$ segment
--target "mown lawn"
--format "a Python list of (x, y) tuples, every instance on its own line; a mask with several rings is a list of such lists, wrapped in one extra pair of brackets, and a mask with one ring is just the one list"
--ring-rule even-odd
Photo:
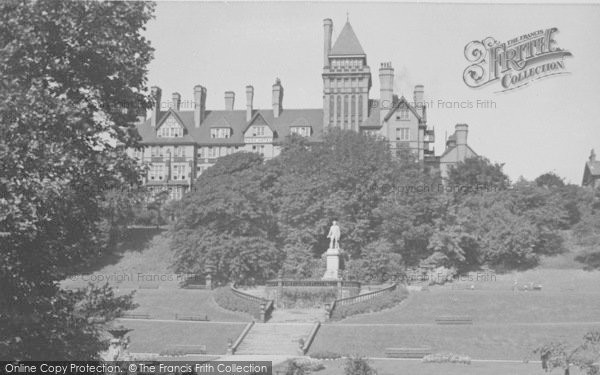
[[(232, 322), (248, 322), (252, 320), (252, 316), (248, 314), (226, 310), (217, 305), (214, 301), (211, 295), (212, 291), (188, 289), (141, 289), (135, 291), (134, 300), (139, 306), (130, 312), (134, 314), (148, 314), (154, 319), (175, 319), (175, 315), (184, 316), (208, 316), (209, 320), (213, 321)], [(121, 294), (131, 291), (126, 289), (120, 289)]]
[(489, 325), (453, 326), (417, 325), (396, 326), (392, 325), (357, 325), (323, 324), (310, 350), (311, 353), (322, 351), (332, 351), (342, 354), (357, 354), (374, 357), (384, 357), (386, 347), (431, 347), (434, 352), (449, 352), (466, 355), (474, 359), (520, 360), (527, 359), (537, 359), (530, 354), (536, 347), (549, 341), (565, 340), (573, 345), (581, 343), (584, 334), (593, 329), (600, 330), (600, 325), (579, 324), (575, 325), (549, 325), (545, 326), (515, 325)]
[[(600, 321), (600, 289), (600, 271), (590, 272), (579, 270), (560, 270), (538, 269), (524, 272), (497, 275), (485, 281), (455, 282), (442, 286), (431, 287), (429, 291), (411, 292), (410, 296), (397, 307), (376, 313), (359, 315), (345, 319), (341, 323), (433, 323), (436, 316), (445, 315), (471, 315), (475, 323), (548, 322), (593, 322)], [(533, 283), (542, 285), (542, 291), (511, 291), (515, 279), (519, 285)], [(475, 286), (474, 290), (465, 289), (471, 285)]]
[(539, 292), (520, 292), (484, 290), (464, 291), (432, 288), (430, 292), (411, 292), (410, 296), (397, 307), (379, 312), (354, 316), (343, 320), (342, 323), (433, 323), (436, 317), (444, 315), (468, 315), (472, 317), (475, 324), (479, 323), (546, 322), (591, 322), (600, 321), (600, 293), (552, 292), (543, 291)]
[(159, 353), (173, 345), (207, 345), (207, 354), (226, 354), (228, 339), (235, 340), (245, 327), (245, 323), (212, 323), (190, 322), (156, 322), (141, 320), (121, 320), (117, 322), (134, 331), (129, 332), (130, 342), (129, 351), (133, 353)]

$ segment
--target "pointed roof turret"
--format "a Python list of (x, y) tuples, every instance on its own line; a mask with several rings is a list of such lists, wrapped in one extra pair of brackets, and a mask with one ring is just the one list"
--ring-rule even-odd
[(351, 55), (365, 55), (365, 54), (352, 27), (349, 22), (346, 22), (335, 43), (330, 53), (330, 56)]

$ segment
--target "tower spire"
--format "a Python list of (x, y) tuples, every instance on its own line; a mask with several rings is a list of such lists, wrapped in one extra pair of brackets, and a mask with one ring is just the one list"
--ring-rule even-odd
[(349, 22), (349, 12), (346, 12), (347, 18), (347, 22)]

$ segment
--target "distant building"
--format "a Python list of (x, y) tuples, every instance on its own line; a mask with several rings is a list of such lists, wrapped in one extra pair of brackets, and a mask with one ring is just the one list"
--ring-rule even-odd
[(194, 181), (204, 170), (213, 165), (218, 157), (241, 151), (256, 152), (268, 159), (279, 155), (281, 142), (290, 134), (297, 134), (315, 142), (320, 140), (324, 130), (334, 127), (372, 134), (388, 140), (393, 151), (404, 149), (413, 152), (423, 164), (438, 167), (442, 173), (446, 173), (447, 167), (475, 153), (466, 144), (466, 125), (457, 125), (456, 144), (447, 143), (447, 149), (441, 157), (436, 157), (429, 145), (434, 142), (434, 131), (428, 127), (423, 85), (415, 85), (412, 101), (394, 94), (394, 70), (390, 62), (382, 63), (379, 68), (380, 90), (379, 99), (370, 99), (371, 74), (366, 55), (350, 23), (346, 22), (332, 47), (332, 19), (324, 19), (323, 109), (285, 109), (283, 104), (284, 90), (279, 78), (272, 86), (272, 109), (254, 109), (254, 86), (246, 86), (246, 109), (234, 110), (235, 93), (229, 90), (224, 93), (224, 110), (206, 109), (207, 88), (195, 85), (190, 109), (182, 108), (180, 93), (173, 93), (168, 108), (161, 108), (162, 98), (161, 88), (152, 87), (155, 108), (150, 117), (141, 120), (137, 127), (141, 140), (141, 149), (129, 150), (130, 155), (149, 167), (144, 182), (155, 191), (169, 190), (170, 199), (178, 199), (192, 186)]
[(451, 166), (455, 166), (458, 162), (464, 162), (465, 159), (478, 156), (476, 152), (467, 144), (468, 128), (468, 124), (457, 124), (455, 127), (455, 131), (446, 141), (446, 148), (442, 155), (436, 157), (436, 161), (441, 177), (445, 179), (448, 177), (448, 172)]
[(600, 161), (597, 161), (595, 152), (592, 148), (589, 158), (589, 160), (585, 163), (582, 184), (582, 186), (596, 188), (600, 186)]

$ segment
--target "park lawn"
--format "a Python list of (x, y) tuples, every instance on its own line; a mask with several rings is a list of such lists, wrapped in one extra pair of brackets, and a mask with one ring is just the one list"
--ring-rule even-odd
[[(212, 291), (195, 289), (140, 289), (135, 291), (134, 300), (139, 306), (135, 309), (128, 312), (134, 314), (149, 314), (152, 319), (175, 319), (176, 313), (180, 316), (207, 316), (210, 321), (235, 322), (248, 322), (252, 320), (252, 316), (241, 312), (235, 312), (227, 310), (217, 305), (211, 295)], [(127, 293), (132, 290), (120, 289), (119, 293)]]
[(118, 324), (121, 324), (132, 330), (129, 334), (130, 340), (130, 345), (128, 350), (133, 353), (159, 353), (168, 348), (175, 345), (207, 345), (207, 354), (225, 354), (228, 346), (228, 340), (234, 341), (240, 334), (243, 330), (246, 324), (242, 323), (213, 323), (191, 322), (168, 322), (145, 320), (118, 320)]
[(434, 323), (436, 317), (447, 315), (468, 315), (472, 317), (474, 323), (486, 323), (565, 322), (595, 322), (600, 321), (600, 292), (595, 293), (587, 292), (578, 293), (572, 292), (551, 292), (547, 291), (531, 292), (518, 292), (495, 290), (455, 290), (434, 287), (428, 292), (411, 292), (408, 298), (397, 306), (393, 308), (374, 313), (353, 316), (340, 321), (345, 323)]
[[(541, 368), (540, 363), (490, 363), (474, 362), (469, 365), (451, 364), (442, 364), (424, 363), (419, 360), (381, 360), (377, 359), (369, 361), (371, 366), (376, 369), (379, 375), (397, 375), (401, 374), (414, 375), (540, 375), (547, 374)], [(320, 375), (344, 375), (344, 360), (336, 360), (334, 361), (324, 361), (325, 369), (316, 373)], [(583, 375), (576, 368), (572, 368), (571, 375)]]
[(600, 330), (600, 324), (555, 325), (529, 326), (525, 324), (513, 325), (485, 325), (447, 326), (425, 325), (344, 325), (332, 323), (322, 325), (310, 349), (310, 353), (330, 351), (345, 355), (357, 354), (372, 357), (385, 357), (385, 347), (431, 347), (434, 352), (450, 352), (469, 356), (474, 359), (516, 360), (520, 361), (525, 359), (538, 360), (531, 353), (537, 347), (549, 341), (566, 341), (572, 345), (580, 345), (584, 334), (593, 329)]

